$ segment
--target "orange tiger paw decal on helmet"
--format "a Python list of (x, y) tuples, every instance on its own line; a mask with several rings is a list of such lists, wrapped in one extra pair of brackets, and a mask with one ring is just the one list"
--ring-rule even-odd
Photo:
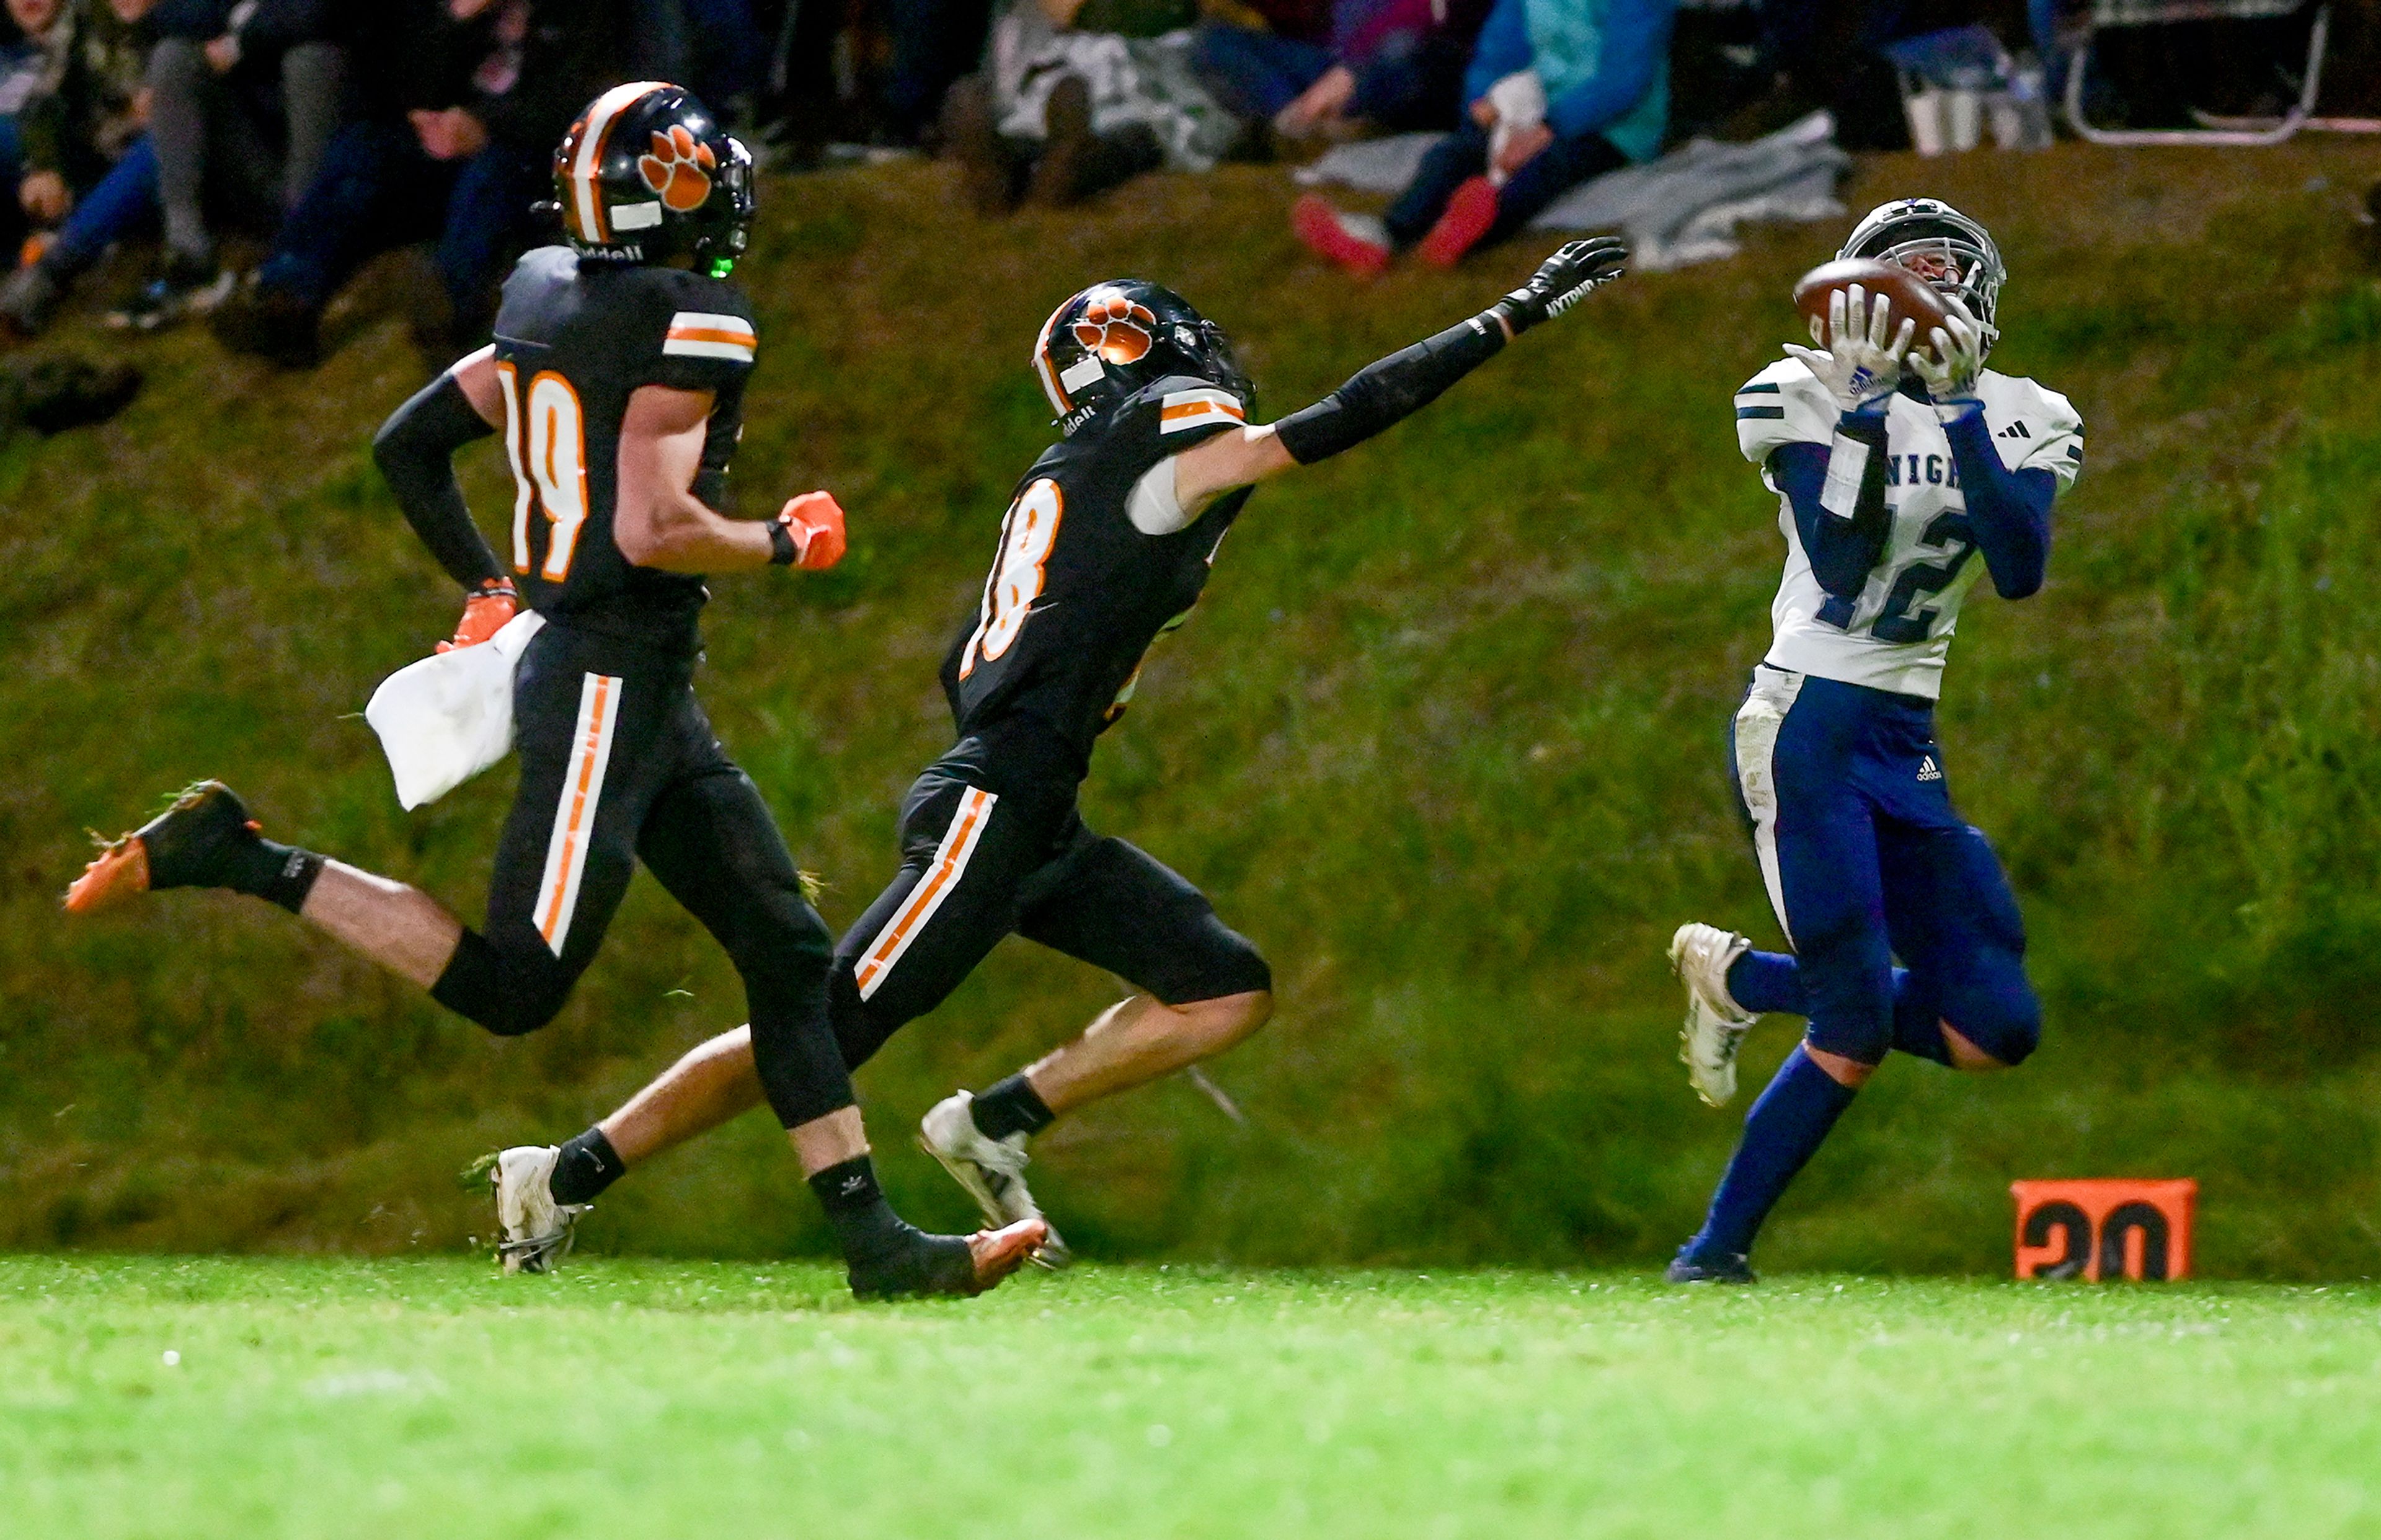
[(684, 214), (699, 209), (711, 195), (711, 174), (716, 167), (716, 158), (709, 146), (698, 141), (685, 127), (673, 125), (667, 131), (651, 134), (651, 153), (641, 156), (638, 164), (642, 179), (670, 211)]
[(1129, 364), (1140, 361), (1151, 348), (1157, 320), (1148, 309), (1116, 290), (1091, 296), (1081, 318), (1071, 327), (1077, 341), (1088, 351), (1113, 364)]

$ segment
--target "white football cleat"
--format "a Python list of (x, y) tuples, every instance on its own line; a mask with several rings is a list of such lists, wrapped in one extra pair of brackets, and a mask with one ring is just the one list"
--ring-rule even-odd
[[(933, 1106), (922, 1120), (917, 1140), (977, 1202), (988, 1223), (996, 1229), (1028, 1219), (1044, 1218), (1028, 1188), (1022, 1174), (1030, 1160), (1022, 1132), (997, 1141), (988, 1138), (975, 1126), (971, 1114), (972, 1094), (962, 1089)], [(1029, 1259), (1045, 1269), (1057, 1270), (1071, 1264), (1071, 1251), (1053, 1226)]]
[(497, 1250), (505, 1275), (550, 1272), (571, 1249), (576, 1218), (592, 1205), (558, 1204), (551, 1193), (550, 1181), (560, 1153), (557, 1146), (517, 1146), (499, 1151), (489, 1170), (502, 1235)]
[(1691, 1083), (1703, 1103), (1718, 1108), (1731, 1101), (1736, 1092), (1736, 1058), (1743, 1037), (1758, 1018), (1737, 1003), (1728, 991), (1726, 978), (1732, 963), (1751, 948), (1748, 936), (1701, 923), (1688, 923), (1676, 930), (1667, 954), (1674, 972), (1686, 985), (1687, 1009), (1680, 1033), (1680, 1060), (1689, 1068)]

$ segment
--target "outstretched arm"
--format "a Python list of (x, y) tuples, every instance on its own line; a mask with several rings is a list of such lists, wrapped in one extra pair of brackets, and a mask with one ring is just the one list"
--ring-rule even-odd
[(1271, 424), (1221, 434), (1173, 458), (1174, 493), (1183, 514), (1191, 519), (1225, 492), (1253, 483), (1296, 465), (1312, 464), (1360, 444), (1419, 410), (1528, 328), (1568, 310), (1587, 293), (1623, 274), (1627, 250), (1618, 239), (1604, 238), (1566, 244), (1528, 282), (1478, 315), (1366, 367), (1322, 400)]
[(691, 492), (705, 447), (714, 398), (710, 392), (646, 385), (633, 391), (624, 418), (619, 443), (614, 535), (621, 553), (632, 565), (690, 574), (750, 569), (769, 565), (798, 565), (815, 571), (833, 565), (846, 548), (841, 511), (829, 495), (814, 492), (790, 500), (777, 517), (770, 520), (729, 519), (709, 507)]

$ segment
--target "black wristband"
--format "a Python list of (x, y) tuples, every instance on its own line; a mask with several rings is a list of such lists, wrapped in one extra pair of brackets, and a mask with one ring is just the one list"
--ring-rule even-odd
[(767, 527), (772, 549), (770, 565), (791, 567), (799, 561), (801, 552), (786, 520), (782, 517), (770, 520)]
[(1484, 312), (1366, 367), (1325, 399), (1280, 420), (1274, 427), (1284, 448), (1300, 464), (1313, 464), (1363, 442), (1421, 409), (1503, 348), (1507, 337), (1490, 312)]

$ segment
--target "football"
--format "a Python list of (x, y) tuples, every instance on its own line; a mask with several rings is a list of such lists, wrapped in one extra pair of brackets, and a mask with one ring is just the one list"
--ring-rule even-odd
[[(1941, 296), (1931, 285), (1903, 265), (1869, 259), (1838, 259), (1813, 269), (1797, 283), (1792, 295), (1798, 311), (1806, 318), (1825, 324), (1832, 293), (1857, 285), (1872, 296), (1881, 292), (1889, 296), (1895, 324), (1908, 318), (1916, 321), (1912, 347), (1926, 346), (1932, 329), (1944, 325), (1950, 314)], [(1833, 338), (1822, 336), (1820, 346), (1828, 346)]]

